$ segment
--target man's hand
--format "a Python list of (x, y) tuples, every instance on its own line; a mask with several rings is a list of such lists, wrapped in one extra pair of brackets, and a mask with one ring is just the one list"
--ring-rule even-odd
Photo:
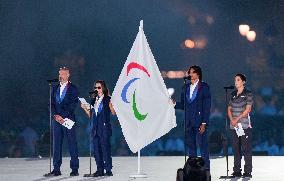
[(238, 119), (234, 118), (231, 120), (231, 124), (233, 127), (237, 127)]
[(199, 128), (199, 133), (202, 134), (205, 132), (206, 128), (206, 124), (201, 124)]
[(175, 106), (176, 104), (176, 100), (172, 98), (171, 99), (172, 102)]
[(59, 115), (54, 115), (54, 119), (61, 124), (65, 123), (64, 122), (64, 119)]

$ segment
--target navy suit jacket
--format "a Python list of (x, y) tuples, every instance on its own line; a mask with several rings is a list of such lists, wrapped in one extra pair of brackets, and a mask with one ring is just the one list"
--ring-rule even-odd
[[(93, 123), (93, 127), (94, 135), (97, 135), (102, 138), (106, 138), (112, 135), (112, 132), (110, 120), (110, 116), (111, 112), (109, 106), (110, 98), (111, 100), (110, 96), (104, 96), (103, 101), (102, 99), (103, 106), (102, 110), (96, 116), (94, 112), (94, 109), (92, 109)], [(93, 105), (95, 100), (93, 99), (91, 104)]]
[[(198, 89), (196, 97), (193, 101), (189, 102), (187, 98), (186, 101), (186, 126), (187, 128), (192, 127), (199, 127), (202, 123), (206, 123), (206, 125), (209, 125), (209, 120), (211, 105), (211, 96), (209, 87), (207, 83), (203, 82), (200, 81), (197, 86)], [(189, 83), (182, 87), (181, 97), (180, 102), (177, 102), (175, 108), (184, 110), (184, 97), (187, 89), (190, 89), (190, 85)]]
[(75, 118), (75, 110), (78, 103), (78, 94), (77, 87), (71, 83), (69, 81), (67, 85), (67, 90), (64, 99), (59, 104), (56, 100), (56, 95), (57, 91), (60, 87), (60, 84), (57, 85), (53, 87), (52, 93), (51, 106), (53, 115), (59, 115), (63, 117), (64, 118), (68, 118), (72, 120), (72, 121), (76, 121)]

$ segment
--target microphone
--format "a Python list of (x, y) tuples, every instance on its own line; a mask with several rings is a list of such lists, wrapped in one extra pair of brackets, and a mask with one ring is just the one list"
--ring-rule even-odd
[(98, 93), (98, 91), (96, 90), (94, 91), (90, 91), (89, 94), (93, 94), (97, 95)]
[(236, 87), (232, 86), (225, 86), (224, 89), (234, 89)]
[(52, 82), (58, 82), (60, 80), (57, 78), (53, 79), (49, 79), (46, 81), (51, 83)]
[(96, 90), (94, 91), (89, 91), (89, 97), (92, 98), (96, 98), (98, 94), (98, 91)]
[(191, 76), (186, 76), (182, 78), (185, 80), (191, 80)]

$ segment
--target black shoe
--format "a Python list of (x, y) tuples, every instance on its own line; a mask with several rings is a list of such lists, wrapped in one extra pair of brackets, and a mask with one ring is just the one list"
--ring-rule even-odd
[(61, 171), (53, 170), (52, 172), (45, 174), (44, 173), (44, 177), (56, 176), (60, 176), (61, 175)]
[(111, 171), (107, 171), (105, 174), (105, 176), (113, 176), (113, 173)]
[(95, 171), (97, 172), (93, 173), (93, 177), (97, 177), (104, 176), (104, 172)]
[(70, 176), (79, 176), (78, 170), (72, 170), (72, 173), (71, 171)]
[(241, 172), (233, 172), (231, 175), (234, 177), (242, 177), (242, 176)]
[(251, 173), (246, 173), (246, 172), (241, 176), (246, 177), (252, 178), (252, 177)]

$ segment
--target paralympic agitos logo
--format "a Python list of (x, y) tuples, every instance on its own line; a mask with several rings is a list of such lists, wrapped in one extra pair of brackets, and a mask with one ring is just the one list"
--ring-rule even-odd
[[(140, 121), (141, 122), (147, 118), (148, 113), (144, 114), (141, 114), (138, 110), (136, 100), (136, 89), (135, 89), (132, 95), (132, 107), (133, 113), (136, 119)], [(121, 92), (121, 97), (122, 101), (128, 104), (131, 103), (127, 100), (127, 96), (128, 89), (131, 85), (131, 84), (140, 79), (141, 78), (136, 77), (128, 81), (124, 86)], [(139, 64), (134, 62), (130, 62), (127, 66), (127, 76), (128, 76), (132, 69), (137, 69), (146, 73), (149, 78), (150, 76), (150, 75), (146, 68), (143, 66)]]

